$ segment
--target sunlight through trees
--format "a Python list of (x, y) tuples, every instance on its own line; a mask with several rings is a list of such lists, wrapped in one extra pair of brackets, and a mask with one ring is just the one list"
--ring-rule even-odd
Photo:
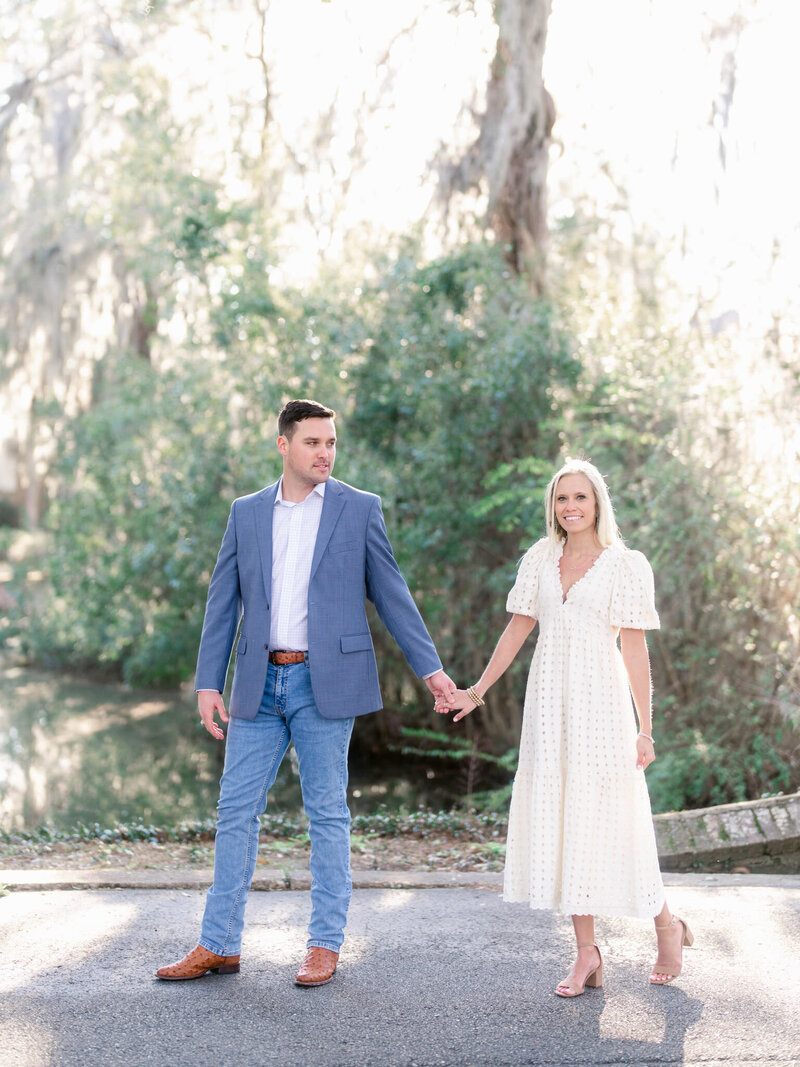
[[(789, 16), (776, 4), (718, 0), (704, 7), (625, 3), (638, 49), (624, 45), (587, 0), (569, 0), (551, 14), (549, 0), (421, 0), (389, 10), (373, 3), (271, 0), (100, 3), (11, 2), (0, 17), (0, 341), (3, 356), (0, 470), (1, 638), (32, 661), (149, 685), (175, 686), (191, 676), (207, 583), (231, 497), (258, 489), (277, 476), (274, 415), (290, 395), (314, 395), (341, 413), (339, 476), (381, 494), (396, 553), (453, 675), (472, 678), (502, 620), (518, 556), (542, 530), (541, 489), (564, 455), (587, 454), (609, 477), (625, 538), (654, 562), (663, 629), (651, 642), (660, 733), (670, 753), (650, 773), (657, 808), (698, 806), (797, 788), (800, 765), (800, 449), (797, 266), (800, 237), (792, 187), (752, 168), (760, 151), (782, 175), (781, 125), (759, 118), (765, 50), (787, 37)], [(398, 743), (401, 724), (425, 724), (429, 705), (388, 639), (380, 649), (387, 713), (364, 724), (357, 742), (365, 752)], [(519, 669), (468, 722), (469, 739), (500, 760), (519, 736), (525, 670)], [(678, 86), (663, 82), (682, 40), (689, 40)], [(504, 784), (485, 760), (485, 789)]]

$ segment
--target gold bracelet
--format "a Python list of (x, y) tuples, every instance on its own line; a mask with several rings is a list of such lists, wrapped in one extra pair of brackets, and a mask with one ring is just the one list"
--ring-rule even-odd
[(473, 686), (467, 688), (466, 692), (477, 708), (478, 706), (484, 706), (485, 702), (481, 696), (477, 693)]

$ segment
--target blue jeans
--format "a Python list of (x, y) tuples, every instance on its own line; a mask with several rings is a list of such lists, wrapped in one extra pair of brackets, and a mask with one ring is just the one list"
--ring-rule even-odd
[(304, 806), (309, 821), (311, 886), (311, 916), (307, 946), (340, 951), (352, 887), (350, 867), (350, 814), (347, 804), (347, 757), (354, 719), (326, 719), (318, 712), (313, 695), (308, 662), (283, 666), (270, 664), (260, 708), (253, 721), (231, 717), (228, 727), (224, 768), (221, 780), (215, 848), (214, 882), (208, 892), (199, 943), (210, 951), (223, 956), (240, 954), (246, 899), (256, 866), (260, 816), (266, 808), (267, 795), (290, 743), (295, 744)]

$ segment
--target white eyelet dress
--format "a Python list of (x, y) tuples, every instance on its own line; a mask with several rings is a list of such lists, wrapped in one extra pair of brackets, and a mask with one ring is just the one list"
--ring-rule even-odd
[(661, 910), (665, 901), (645, 774), (636, 768), (636, 722), (629, 684), (617, 642), (618, 628), (658, 628), (652, 570), (643, 554), (617, 546), (608, 547), (563, 600), (558, 564), (564, 546), (544, 539), (532, 546), (523, 559), (506, 610), (538, 619), (540, 630), (527, 685), (518, 767), (511, 800), (503, 899), (566, 913), (654, 918)]

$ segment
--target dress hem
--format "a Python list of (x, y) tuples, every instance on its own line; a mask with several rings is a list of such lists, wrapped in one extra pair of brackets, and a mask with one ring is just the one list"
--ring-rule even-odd
[(517, 904), (528, 904), (531, 910), (541, 910), (560, 913), (568, 916), (575, 915), (582, 916), (586, 915), (643, 919), (654, 919), (662, 912), (665, 902), (665, 897), (663, 893), (658, 904), (654, 906), (655, 910), (628, 908), (618, 905), (606, 905), (598, 904), (595, 910), (587, 910), (587, 905), (584, 903), (571, 909), (568, 903), (564, 904), (555, 902), (548, 904), (533, 900), (526, 896), (512, 896), (503, 891), (502, 896), (503, 902)]

